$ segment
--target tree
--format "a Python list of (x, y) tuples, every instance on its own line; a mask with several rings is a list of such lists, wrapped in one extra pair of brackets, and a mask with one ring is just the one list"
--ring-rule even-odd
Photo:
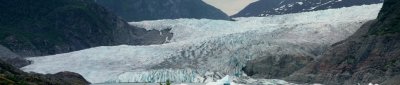
[(171, 83), (169, 79), (166, 81), (166, 85), (171, 85)]

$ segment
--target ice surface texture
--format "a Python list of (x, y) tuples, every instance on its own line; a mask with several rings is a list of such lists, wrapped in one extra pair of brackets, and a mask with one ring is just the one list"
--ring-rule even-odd
[(226, 75), (236, 76), (243, 76), (242, 68), (248, 60), (256, 59), (265, 56), (273, 56), (280, 57), (280, 55), (304, 55), (318, 57), (318, 51), (323, 50), (330, 45), (346, 38), (352, 34), (365, 22), (369, 20), (375, 19), (382, 4), (369, 5), (319, 11), (293, 14), (263, 17), (236, 18), (237, 21), (211, 20), (205, 19), (189, 19), (161, 20), (134, 22), (129, 24), (150, 29), (171, 29), (174, 35), (170, 42), (162, 45), (134, 46), (120, 45), (122, 46), (105, 46), (92, 48), (74, 52), (48, 56), (28, 58), (34, 63), (22, 68), (25, 71), (31, 71), (41, 73), (54, 73), (62, 71), (70, 71), (80, 73), (89, 81), (93, 83), (118, 82), (163, 82), (168, 79), (174, 82), (183, 82), (187, 83), (194, 82), (211, 82), (220, 79)]

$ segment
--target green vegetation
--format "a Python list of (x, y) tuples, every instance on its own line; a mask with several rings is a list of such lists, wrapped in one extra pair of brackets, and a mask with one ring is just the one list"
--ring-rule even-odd
[(384, 71), (385, 70), (394, 69), (398, 68), (398, 67), (400, 64), (400, 60), (392, 60), (390, 61), (385, 63)]
[(0, 74), (0, 85), (31, 85), (26, 82), (28, 81), (24, 81), (26, 80), (21, 76), (9, 74)]
[(3, 85), (14, 85), (15, 83), (15, 82), (6, 78), (2, 76), (0, 76), (0, 84)]
[[(165, 85), (171, 85), (171, 81), (169, 79), (167, 80)], [(159, 85), (163, 85), (160, 81), (159, 84)]]
[(385, 4), (382, 8), (380, 13), (378, 17), (378, 22), (371, 28), (370, 33), (376, 35), (392, 34), (396, 33), (400, 33), (400, 16), (397, 15), (400, 15), (400, 7), (395, 6), (399, 4), (400, 4), (400, 2), (395, 1), (385, 0)]
[(87, 47), (92, 46), (92, 43), (97, 44), (101, 43), (102, 44), (107, 41), (111, 41), (110, 37), (100, 37), (112, 34), (112, 29), (116, 28), (116, 25), (113, 20), (116, 16), (111, 16), (106, 10), (99, 6), (91, 0), (2, 0), (0, 7), (0, 44), (14, 51), (19, 50), (31, 50), (38, 51), (45, 54), (52, 54), (56, 53), (56, 49), (62, 49), (81, 48), (83, 47), (72, 47), (78, 43), (82, 45)]
[(347, 59), (345, 59), (347, 64), (355, 64), (356, 62), (357, 61), (355, 56), (350, 55), (345, 58)]

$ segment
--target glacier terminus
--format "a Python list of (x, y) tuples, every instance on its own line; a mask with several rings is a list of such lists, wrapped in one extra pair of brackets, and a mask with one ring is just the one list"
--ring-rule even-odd
[[(246, 66), (246, 62), (263, 57), (274, 57), (278, 60), (287, 55), (299, 55), (306, 56), (310, 58), (316, 58), (331, 45), (350, 36), (367, 21), (375, 19), (382, 5), (383, 4), (374, 4), (368, 5), (348, 7), (337, 9), (331, 9), (319, 11), (261, 17), (246, 17), (235, 18), (234, 21), (202, 19), (171, 19), (131, 22), (129, 24), (150, 30), (155, 29), (157, 30), (170, 29), (173, 34), (173, 38), (167, 38), (165, 43), (160, 45), (152, 45), (132, 46), (128, 45), (112, 46), (103, 46), (67, 53), (53, 55), (27, 58), (33, 62), (32, 64), (21, 68), (26, 71), (41, 73), (55, 73), (63, 71), (69, 71), (81, 74), (84, 78), (93, 83), (138, 82), (138, 83), (159, 82), (170, 80), (174, 82), (187, 83), (203, 83), (214, 82), (225, 77), (227, 75), (231, 75), (227, 78), (235, 82), (240, 82), (246, 80), (241, 78), (248, 76), (241, 69)], [(280, 83), (288, 83), (283, 81)]]

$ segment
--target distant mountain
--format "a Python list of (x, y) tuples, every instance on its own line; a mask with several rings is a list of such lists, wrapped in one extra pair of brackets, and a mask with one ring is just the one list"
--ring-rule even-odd
[(298, 82), (309, 83), (318, 83), (330, 85), (349, 85), (362, 84), (360, 85), (371, 83), (383, 85), (398, 85), (400, 82), (400, 26), (400, 0), (385, 0), (384, 4), (381, 10), (377, 20), (371, 21), (365, 25), (360, 29), (352, 36), (345, 40), (335, 44), (329, 49), (331, 50), (323, 54), (321, 58), (310, 64), (306, 66), (306, 67), (290, 76), (287, 80)]
[(271, 15), (276, 15), (294, 13), (305, 12), (310, 11), (323, 10), (327, 9), (336, 8), (346, 7), (358, 5), (371, 4), (381, 3), (384, 1), (382, 0), (260, 0), (258, 1), (253, 3), (249, 5), (244, 9), (238, 13), (232, 16), (233, 17), (257, 17)]
[(14, 52), (22, 56), (37, 56), (61, 53), (79, 50), (91, 47), (99, 46), (118, 45), (122, 44), (137, 45), (159, 44), (165, 42), (167, 35), (172, 37), (172, 34), (168, 34), (168, 30), (165, 31), (147, 30), (140, 28), (131, 26), (121, 19), (109, 12), (104, 8), (98, 5), (94, 1), (88, 0), (0, 0), (0, 44)]
[(213, 19), (218, 19), (227, 20), (230, 18), (225, 13), (218, 9), (212, 6), (207, 4), (201, 0), (95, 0), (97, 3), (105, 7), (109, 10), (120, 16), (127, 21), (139, 21), (146, 20), (167, 19), (188, 18), (194, 18), (198, 19), (202, 18)]

